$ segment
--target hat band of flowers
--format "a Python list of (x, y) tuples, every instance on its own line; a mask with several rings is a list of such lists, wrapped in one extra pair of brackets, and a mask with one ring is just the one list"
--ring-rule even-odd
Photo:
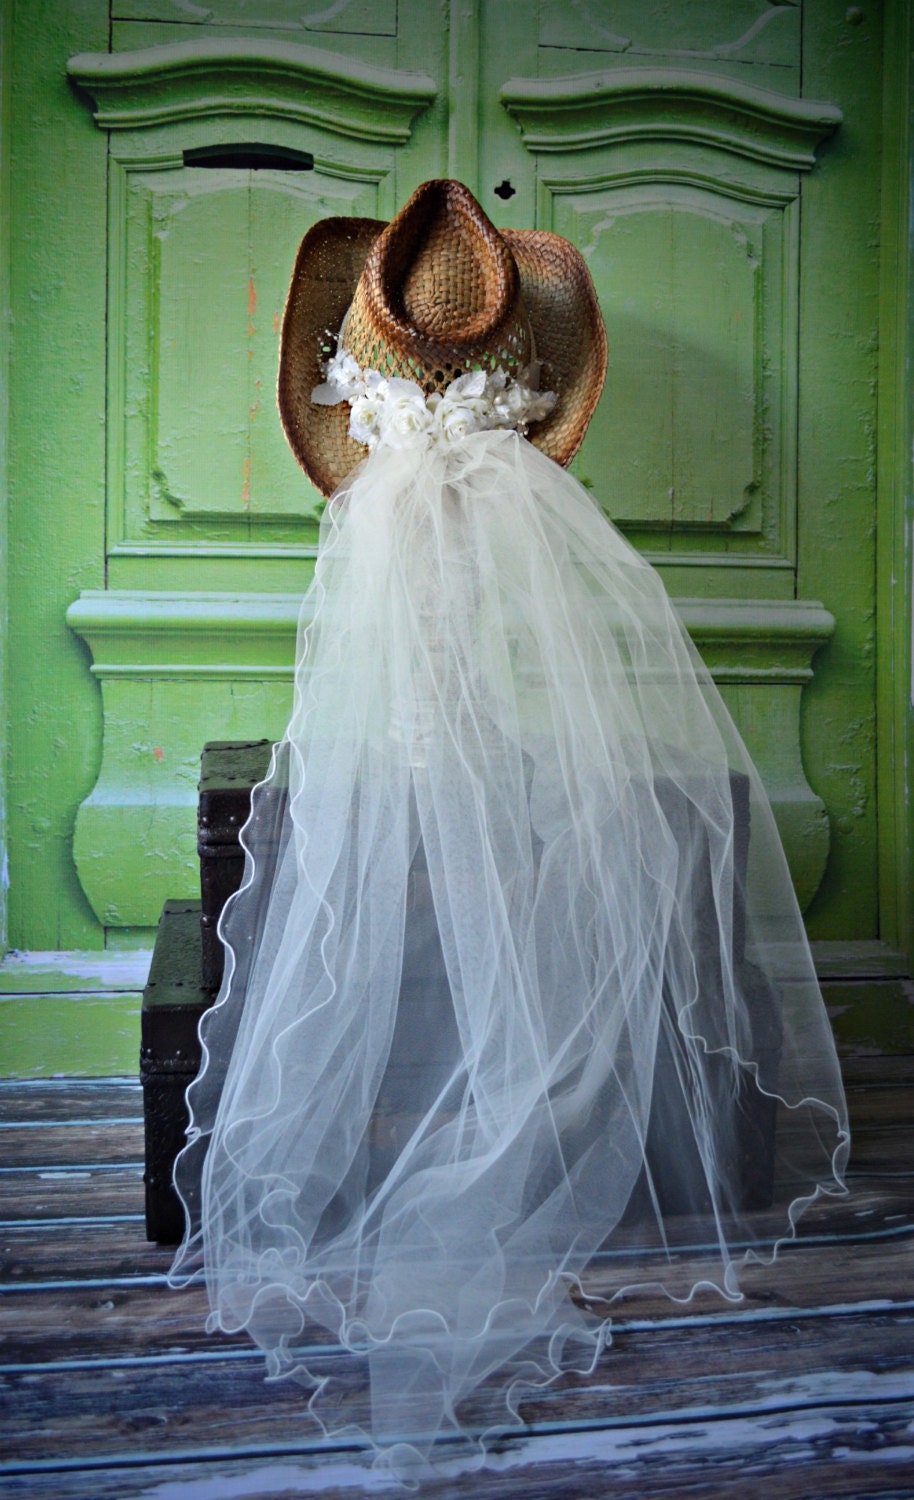
[(317, 405), (336, 405), (346, 400), (351, 406), (349, 436), (371, 449), (381, 444), (396, 448), (411, 446), (420, 441), (454, 443), (480, 431), (507, 429), (525, 433), (528, 423), (542, 421), (554, 408), (558, 395), (537, 390), (538, 370), (536, 363), (520, 369), (512, 378), (500, 366), (490, 370), (478, 369), (462, 374), (443, 389), (427, 395), (416, 382), (370, 369), (362, 369), (352, 355), (341, 349), (321, 367), (327, 379), (311, 391), (311, 401)]

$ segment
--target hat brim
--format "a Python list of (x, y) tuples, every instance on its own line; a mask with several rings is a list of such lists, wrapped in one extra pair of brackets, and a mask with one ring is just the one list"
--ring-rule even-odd
[(582, 254), (568, 241), (548, 231), (499, 231), (513, 253), (518, 268), (521, 291), (533, 331), (537, 359), (541, 362), (540, 389), (555, 391), (559, 397), (554, 410), (541, 422), (531, 427), (528, 436), (535, 446), (566, 468), (580, 447), (604, 385), (608, 354), (606, 333), (593, 282)]
[[(319, 491), (328, 497), (366, 455), (366, 449), (348, 436), (350, 405), (320, 406), (311, 402), (311, 390), (324, 380), (322, 366), (335, 346), (335, 336), (351, 303), (368, 254), (387, 223), (363, 218), (333, 217), (318, 222), (305, 234), (296, 257), (283, 319), (278, 382), (278, 405), (283, 428), (297, 461)], [(606, 335), (591, 277), (581, 254), (568, 241), (545, 231), (500, 231), (518, 266), (521, 293), (530, 321), (541, 371), (540, 388), (557, 392), (557, 404), (547, 418), (529, 428), (529, 440), (563, 467), (570, 463), (581, 443), (602, 390), (607, 360)]]
[(325, 497), (330, 495), (346, 475), (366, 456), (366, 450), (348, 435), (350, 405), (318, 406), (311, 402), (311, 391), (325, 379), (322, 366), (335, 347), (335, 339), (350, 303), (370, 249), (386, 225), (384, 221), (361, 218), (332, 217), (319, 221), (304, 236), (296, 257), (282, 323), (277, 398), (282, 425), (293, 454), (313, 484)]

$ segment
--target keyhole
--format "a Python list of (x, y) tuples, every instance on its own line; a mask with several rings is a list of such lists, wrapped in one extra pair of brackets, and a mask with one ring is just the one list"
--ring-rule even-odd
[(516, 190), (508, 179), (504, 179), (499, 185), (494, 188), (495, 195), (505, 201), (516, 195)]

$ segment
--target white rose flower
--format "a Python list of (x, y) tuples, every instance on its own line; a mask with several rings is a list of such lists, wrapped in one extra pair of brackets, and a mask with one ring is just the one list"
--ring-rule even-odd
[(433, 417), (427, 406), (424, 392), (413, 382), (394, 377), (387, 381), (384, 401), (380, 413), (379, 440), (394, 448), (410, 447), (416, 439), (429, 431), (432, 425)]
[(492, 404), (485, 396), (469, 397), (463, 400), (452, 400), (450, 388), (434, 412), (436, 435), (449, 442), (459, 442), (471, 434), (482, 430), (491, 424)]
[(387, 396), (388, 380), (377, 371), (369, 370), (363, 372), (362, 393), (351, 400), (351, 410), (349, 433), (355, 440), (371, 448), (375, 446), (379, 438), (381, 417)]
[(311, 399), (314, 404), (323, 405), (331, 405), (346, 401), (352, 401), (364, 392), (365, 386), (365, 378), (362, 371), (353, 356), (342, 350), (338, 350), (336, 354), (323, 365), (326, 381), (312, 390)]
[(349, 435), (358, 442), (371, 448), (378, 442), (380, 427), (380, 418), (384, 405), (384, 395), (377, 393), (365, 393), (352, 400), (349, 428)]
[(361, 394), (364, 388), (364, 378), (362, 370), (352, 355), (343, 350), (339, 350), (328, 363), (326, 371), (328, 382), (334, 384), (345, 393), (345, 399), (350, 399)]

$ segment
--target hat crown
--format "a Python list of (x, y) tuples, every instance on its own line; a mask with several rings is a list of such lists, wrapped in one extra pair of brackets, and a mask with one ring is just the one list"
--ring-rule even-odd
[[(513, 258), (479, 206), (459, 183), (445, 183), (446, 193), (432, 195), (431, 211), (423, 223), (414, 209), (417, 234), (409, 236), (412, 223), (392, 224), (390, 235), (382, 235), (376, 248), (381, 271), (390, 287), (400, 287), (399, 296), (394, 295), (394, 307), (401, 306), (404, 318), (429, 339), (467, 344), (494, 332), (510, 310), (517, 295), (517, 274)], [(419, 200), (416, 209), (423, 209), (425, 200)]]
[(475, 366), (502, 367), (509, 373), (529, 363), (534, 353), (529, 321), (520, 293), (518, 271), (513, 255), (471, 193), (459, 182), (437, 180), (424, 183), (397, 217), (382, 231), (368, 255), (339, 342), (362, 366), (412, 378), (428, 392), (441, 391), (460, 373)]

